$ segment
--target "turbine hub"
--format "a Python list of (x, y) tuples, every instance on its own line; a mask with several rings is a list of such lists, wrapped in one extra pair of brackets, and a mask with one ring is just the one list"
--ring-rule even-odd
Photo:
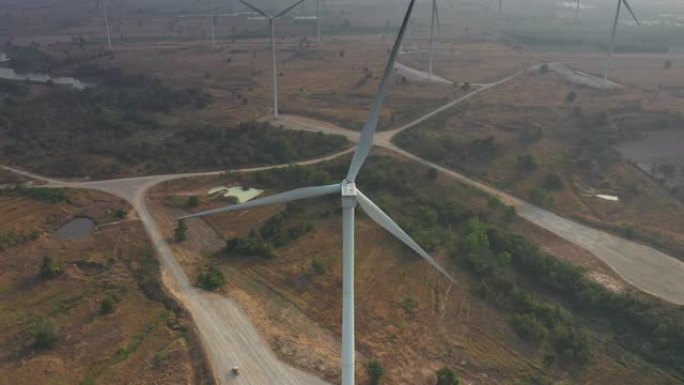
[(344, 181), (341, 186), (341, 191), (342, 197), (356, 197), (357, 195), (357, 191), (355, 183), (351, 182)]

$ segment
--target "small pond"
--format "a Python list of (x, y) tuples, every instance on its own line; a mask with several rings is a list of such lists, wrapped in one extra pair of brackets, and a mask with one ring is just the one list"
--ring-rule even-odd
[(87, 82), (71, 77), (52, 77), (48, 74), (36, 73), (31, 73), (23, 74), (17, 73), (14, 69), (8, 68), (0, 67), (0, 79), (22, 81), (26, 81), (40, 83), (46, 83), (50, 81), (55, 84), (60, 85), (67, 85), (74, 89), (82, 90), (86, 88), (90, 88), (96, 86), (96, 84)]
[(54, 235), (56, 239), (63, 240), (73, 240), (82, 238), (86, 236), (92, 232), (95, 227), (95, 223), (92, 219), (88, 218), (76, 218), (66, 224), (56, 231)]

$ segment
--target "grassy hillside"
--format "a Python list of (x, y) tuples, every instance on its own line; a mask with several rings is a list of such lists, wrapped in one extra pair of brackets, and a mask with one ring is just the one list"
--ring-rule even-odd
[[(161, 290), (158, 265), (138, 222), (125, 219), (126, 207), (122, 202), (98, 193), (50, 190), (51, 194), (27, 194), (23, 191), (5, 192), (0, 197), (0, 299), (0, 384), (103, 384), (210, 383), (210, 377), (205, 369), (199, 344), (195, 339), (189, 318)], [(95, 231), (80, 240), (58, 240), (53, 232), (73, 217), (91, 217), (97, 224)]]

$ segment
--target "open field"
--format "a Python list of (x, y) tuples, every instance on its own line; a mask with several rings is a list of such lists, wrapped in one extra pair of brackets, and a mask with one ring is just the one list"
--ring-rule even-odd
[[(0, 196), (1, 232), (5, 238), (10, 231), (18, 237), (29, 232), (36, 232), (37, 238), (7, 248), (0, 253), (0, 358), (1, 384), (107, 384), (208, 383), (209, 377), (204, 365), (202, 349), (195, 337), (190, 319), (168, 298), (159, 285), (159, 269), (139, 223), (132, 219), (122, 219), (117, 209), (127, 210), (127, 206), (117, 199), (93, 192), (66, 191), (66, 202), (50, 203), (19, 196)], [(54, 238), (53, 232), (73, 217), (90, 217), (98, 224), (94, 232), (80, 239), (60, 241)], [(48, 319), (58, 328), (53, 348), (39, 347), (34, 344), (34, 333)], [(41, 265), (44, 256), (50, 256), (61, 271), (53, 278), (40, 277)], [(107, 311), (101, 303), (105, 300), (109, 301)]]
[[(590, 365), (580, 369), (566, 362), (552, 369), (544, 368), (542, 350), (521, 340), (510, 328), (506, 312), (477, 295), (478, 279), (457, 263), (450, 248), (462, 234), (459, 228), (434, 232), (451, 238), (433, 243), (427, 233), (409, 232), (434, 248), (434, 254), (460, 282), (451, 288), (423, 261), (416, 258), (387, 234), (360, 215), (357, 230), (357, 346), (360, 356), (356, 378), (365, 380), (364, 361), (378, 358), (385, 368), (385, 381), (392, 383), (431, 383), (436, 369), (444, 365), (452, 366), (465, 381), (495, 381), (502, 384), (536, 380), (546, 384), (562, 378), (573, 383), (588, 384), (605, 377), (608, 384), (631, 383), (675, 384), (678, 380), (652, 368), (609, 340), (594, 343), (594, 357)], [(207, 218), (204, 223), (194, 219), (189, 224), (192, 236), (181, 248), (194, 251), (195, 257), (183, 261), (187, 270), (199, 271), (208, 265), (219, 265), (229, 281), (225, 292), (243, 305), (276, 352), (293, 363), (334, 381), (337, 375), (341, 310), (340, 216), (334, 197), (313, 202), (311, 206), (299, 204), (287, 208), (291, 224), (312, 223), (313, 230), (276, 250), (274, 259), (225, 253), (219, 249), (207, 250), (205, 244), (220, 245), (221, 240), (246, 237), (252, 231), (260, 232), (274, 214), (283, 212), (284, 207), (269, 207)], [(157, 217), (169, 217), (169, 212), (187, 211), (183, 197), (198, 195), (202, 201), (196, 211), (216, 207), (220, 201), (206, 199), (207, 187), (228, 183), (255, 185), (272, 193), (274, 186), (289, 178), (278, 179), (279, 172), (271, 176), (227, 176), (189, 181), (178, 181), (152, 191)], [(366, 172), (371, 177), (358, 183), (369, 195), (380, 200), (382, 207), (403, 221), (408, 214), (397, 206), (402, 193), (393, 178), (378, 185), (376, 178), (384, 172), (392, 175), (395, 166), (407, 174), (422, 178), (428, 170), (393, 159), (391, 166), (382, 157), (373, 159)], [(613, 290), (624, 290), (624, 286), (604, 267), (580, 250), (537, 228), (517, 222), (509, 226), (547, 246), (546, 250), (586, 267), (587, 275)], [(469, 188), (440, 178), (430, 184), (430, 192), (419, 187), (422, 202), (459, 202), (467, 211), (496, 222), (486, 197)], [(341, 166), (334, 164), (322, 166), (333, 175)], [(323, 272), (314, 270), (313, 260), (325, 266)], [(588, 322), (578, 313), (578, 322)], [(626, 367), (619, 360), (630, 362)]]

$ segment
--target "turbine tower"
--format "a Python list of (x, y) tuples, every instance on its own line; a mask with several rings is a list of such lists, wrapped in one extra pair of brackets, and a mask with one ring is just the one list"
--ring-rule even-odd
[(435, 21), (439, 28), (439, 18), (438, 13), (437, 0), (432, 0), (432, 10), (430, 30), (430, 48), (428, 70), (428, 80), (432, 80), (433, 70), (433, 66), (435, 46)]
[(498, 11), (497, 15), (496, 28), (496, 38), (498, 39), (500, 36), (501, 23), (502, 9), (502, 1), (504, 0), (499, 0)]
[(341, 183), (331, 185), (314, 187), (305, 187), (277, 194), (261, 199), (186, 216), (180, 219), (203, 216), (246, 209), (268, 205), (282, 203), (340, 193), (343, 216), (343, 296), (342, 345), (342, 385), (353, 385), (355, 381), (354, 296), (354, 251), (355, 209), (358, 203), (369, 217), (416, 252), (452, 282), (454, 281), (445, 269), (441, 266), (385, 213), (356, 187), (355, 180), (370, 152), (384, 101), (393, 74), (393, 70), (415, 1), (411, 0), (389, 60), (385, 68), (384, 74), (374, 101), (363, 129), (346, 177)]
[[(112, 46), (110, 30), (108, 19), (107, 0), (102, 0), (103, 9), (107, 36), (109, 50), (112, 50)], [(99, 4), (99, 0), (98, 1), (95, 5), (95, 9)]]
[(317, 43), (320, 44), (321, 42), (321, 2), (323, 5), (327, 12), (327, 6), (324, 0), (317, 0), (316, 10), (317, 16), (317, 27), (316, 25), (317, 31)]
[(573, 22), (573, 26), (572, 35), (574, 36), (576, 34), (581, 6), (581, 0), (577, 0), (575, 13)]
[(213, 4), (213, 0), (209, 0), (209, 15), (211, 19), (211, 30), (212, 46), (216, 46), (215, 32), (215, 28), (216, 16), (214, 13)]
[(279, 117), (278, 108), (277, 70), (277, 67), (275, 41), (275, 21), (290, 12), (294, 8), (303, 2), (305, 0), (300, 0), (282, 11), (273, 16), (269, 16), (263, 11), (250, 4), (243, 0), (238, 0), (242, 3), (258, 13), (268, 19), (271, 33), (272, 64), (273, 78), (273, 111), (275, 119)]
[(607, 83), (611, 65), (612, 54), (614, 49), (614, 42), (621, 9), (623, 3), (626, 9), (627, 9), (638, 25), (641, 25), (630, 5), (627, 0), (617, 0), (617, 7), (614, 22), (612, 29), (605, 69), (604, 76), (604, 84)]

